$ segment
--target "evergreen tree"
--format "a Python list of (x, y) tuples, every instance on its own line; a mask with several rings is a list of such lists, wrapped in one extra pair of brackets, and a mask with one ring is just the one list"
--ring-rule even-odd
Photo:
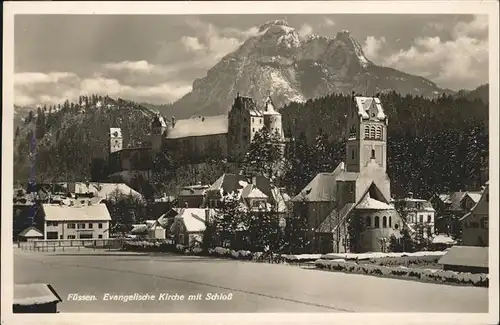
[(279, 175), (281, 162), (283, 157), (282, 148), (279, 137), (277, 133), (270, 133), (264, 128), (258, 131), (257, 131), (244, 158), (242, 169), (245, 175), (251, 176), (252, 175), (262, 175), (274, 181)]

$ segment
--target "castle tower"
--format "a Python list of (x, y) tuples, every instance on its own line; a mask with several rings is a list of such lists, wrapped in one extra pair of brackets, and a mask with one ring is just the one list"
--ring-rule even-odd
[(274, 105), (270, 96), (268, 96), (265, 102), (264, 109), (264, 123), (266, 127), (270, 133), (278, 133), (282, 142), (284, 139), (284, 134), (282, 124), (282, 117), (279, 112), (275, 110)]
[(152, 150), (154, 154), (161, 152), (163, 142), (163, 138), (164, 134), (167, 130), (167, 125), (165, 119), (159, 114), (157, 114), (153, 120), (151, 124), (151, 140)]
[(371, 162), (376, 162), (385, 172), (387, 167), (387, 130), (388, 120), (384, 112), (379, 98), (365, 97), (353, 97), (347, 119), (346, 167), (347, 171), (354, 172), (359, 172)]
[(109, 150), (110, 154), (117, 152), (122, 150), (123, 146), (123, 139), (122, 135), (121, 128), (110, 128), (110, 145)]

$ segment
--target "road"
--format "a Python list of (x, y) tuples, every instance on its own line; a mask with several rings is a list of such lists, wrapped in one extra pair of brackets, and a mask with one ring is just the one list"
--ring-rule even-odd
[[(86, 249), (61, 252), (30, 252), (14, 248), (14, 280), (16, 284), (41, 282), (51, 284), (63, 299), (58, 308), (62, 312), (184, 313), (189, 312), (211, 313), (240, 312), (433, 312), (462, 312), (467, 313), (488, 311), (488, 290), (484, 288), (452, 286), (323, 271), (292, 266), (165, 254), (147, 254), (120, 252), (105, 252)], [(103, 301), (105, 293), (112, 295), (155, 294), (155, 301)], [(96, 301), (79, 301), (67, 300), (70, 294), (93, 295)], [(231, 300), (206, 300), (207, 294), (217, 294), (232, 295)], [(184, 300), (159, 300), (160, 296), (164, 298), (167, 294), (184, 296)], [(201, 300), (188, 300), (190, 294), (195, 296)]]

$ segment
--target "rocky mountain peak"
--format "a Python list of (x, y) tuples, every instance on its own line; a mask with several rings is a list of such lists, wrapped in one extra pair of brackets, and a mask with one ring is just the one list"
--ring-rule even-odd
[(349, 93), (353, 91), (365, 93), (385, 92), (394, 90), (403, 94), (409, 93), (427, 96), (432, 96), (441, 91), (436, 85), (424, 78), (409, 75), (393, 69), (377, 66), (366, 57), (360, 44), (347, 29), (339, 31), (334, 38), (316, 35), (301, 37), (296, 29), (292, 27), (284, 20), (272, 20), (260, 26), (258, 34), (248, 39), (234, 52), (227, 55), (207, 72), (205, 77), (196, 79), (193, 85), (193, 90), (169, 107), (169, 112), (165, 111), (168, 116), (173, 115), (183, 118), (193, 115), (214, 115), (228, 113), (237, 92), (251, 97), (257, 102), (264, 102), (270, 93), (277, 109), (292, 101), (300, 102), (334, 93)]

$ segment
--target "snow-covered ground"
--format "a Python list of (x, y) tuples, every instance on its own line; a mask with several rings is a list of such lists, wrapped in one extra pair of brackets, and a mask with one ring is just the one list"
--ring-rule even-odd
[[(96, 253), (90, 249), (86, 255), (56, 252), (41, 253), (21, 251), (17, 248), (14, 252), (14, 269), (15, 283), (43, 282), (51, 284), (64, 301), (57, 308), (62, 312), (155, 312), (159, 313), (182, 312), (330, 312), (343, 311), (366, 312), (488, 312), (488, 290), (484, 288), (451, 286), (333, 272), (325, 272), (275, 264), (242, 262), (233, 260), (163, 254), (151, 254), (140, 256), (136, 254)], [(125, 303), (101, 300), (104, 293), (119, 294), (147, 293), (152, 294), (169, 293), (183, 295), (218, 293), (234, 294), (231, 301), (133, 301)], [(97, 301), (80, 302), (66, 300), (69, 293), (91, 294), (96, 296)]]

